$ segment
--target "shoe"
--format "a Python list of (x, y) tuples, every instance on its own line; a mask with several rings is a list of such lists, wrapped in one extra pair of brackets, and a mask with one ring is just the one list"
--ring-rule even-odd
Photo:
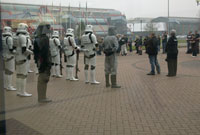
[(85, 81), (85, 84), (89, 84), (89, 81)]
[(5, 89), (8, 91), (16, 91), (17, 89), (12, 86), (9, 87)]
[(26, 93), (28, 92), (21, 93), (17, 92), (17, 96), (24, 97), (31, 97), (33, 95), (31, 94)]
[(146, 75), (154, 75), (156, 74), (151, 72)]
[(29, 70), (28, 73), (33, 73), (33, 71), (31, 70)]
[(97, 81), (92, 81), (94, 82), (89, 82), (93, 85), (99, 85), (101, 83)]
[(121, 86), (117, 84), (117, 76), (115, 75), (111, 75), (111, 85), (112, 83), (111, 88), (121, 88)]
[(157, 71), (157, 74), (161, 74), (161, 72), (159, 71)]
[(80, 79), (77, 79), (73, 77), (74, 78), (68, 79), (71, 81), (78, 81)]
[(168, 77), (173, 77), (173, 75), (165, 75)]
[(58, 76), (54, 76), (57, 78), (62, 78), (62, 75), (56, 75)]
[(47, 98), (46, 99), (38, 100), (39, 103), (48, 103), (53, 101)]

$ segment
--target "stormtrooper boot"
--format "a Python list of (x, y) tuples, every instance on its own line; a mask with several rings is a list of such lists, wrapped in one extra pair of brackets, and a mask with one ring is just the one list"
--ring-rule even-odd
[(93, 84), (97, 85), (101, 83), (95, 80), (95, 70), (91, 70), (90, 73), (90, 79), (91, 79), (90, 83)]
[(57, 78), (62, 78), (62, 75), (60, 73), (60, 66), (58, 65), (56, 66), (55, 67), (55, 73)]
[(26, 89), (26, 79), (20, 79), (20, 88), (21, 88), (19, 93), (17, 93), (18, 96), (25, 97), (31, 97), (32, 95), (33, 94), (28, 94), (25, 89)]
[(110, 87), (109, 78), (109, 74), (107, 75), (105, 75), (106, 83), (106, 87)]
[(4, 72), (4, 89), (7, 89), (8, 87), (8, 74), (7, 76)]
[(28, 73), (32, 73), (33, 72), (30, 68), (30, 60), (28, 60), (27, 65), (27, 67)]
[(18, 96), (22, 93), (21, 90), (21, 79), (20, 78), (16, 78), (16, 84), (17, 92), (17, 96)]
[(87, 70), (83, 71), (85, 72), (85, 83), (88, 84), (89, 82), (88, 75), (89, 71)]
[(70, 74), (69, 76), (70, 68), (68, 67), (66, 67), (66, 80), (70, 80)]
[(56, 76), (55, 71), (55, 66), (54, 64), (51, 68), (51, 76), (54, 77)]
[(71, 67), (73, 68), (69, 68), (70, 81), (77, 81), (79, 80), (75, 78), (73, 74), (74, 70), (73, 69), (75, 68)]
[(15, 89), (12, 85), (12, 75), (7, 75), (7, 88), (6, 89), (10, 91), (16, 91), (16, 87)]
[(116, 80), (116, 75), (111, 75), (111, 81), (112, 85), (111, 88), (121, 88), (121, 86), (119, 85), (117, 85)]

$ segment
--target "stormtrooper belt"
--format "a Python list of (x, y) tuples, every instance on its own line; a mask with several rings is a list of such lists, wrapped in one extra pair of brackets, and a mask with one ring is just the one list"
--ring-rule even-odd
[(25, 63), (27, 61), (25, 60), (19, 60), (21, 61), (16, 61), (16, 65), (20, 65)]
[(86, 56), (84, 57), (90, 59), (96, 56), (95, 52), (94, 54), (93, 54), (89, 56), (84, 55)]
[(15, 58), (14, 57), (13, 55), (12, 57), (11, 57), (7, 59), (5, 59), (5, 62), (7, 62)]

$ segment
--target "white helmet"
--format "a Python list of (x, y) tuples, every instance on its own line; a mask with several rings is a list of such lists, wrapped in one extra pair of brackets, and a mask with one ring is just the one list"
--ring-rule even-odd
[(57, 31), (53, 31), (52, 37), (56, 37), (59, 38), (59, 32)]
[(6, 25), (3, 29), (3, 33), (1, 34), (6, 35), (12, 36), (12, 31), (11, 27), (7, 26)]
[(70, 28), (68, 28), (66, 34), (67, 35), (75, 36), (74, 35), (74, 29)]
[(87, 25), (85, 29), (85, 32), (93, 32), (93, 26), (91, 25)]
[(17, 34), (18, 33), (25, 33), (25, 35), (28, 31), (28, 25), (24, 23), (22, 23), (18, 24)]

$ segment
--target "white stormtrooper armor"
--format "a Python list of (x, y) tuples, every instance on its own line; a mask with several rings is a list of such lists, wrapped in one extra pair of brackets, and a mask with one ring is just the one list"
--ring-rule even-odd
[(29, 97), (33, 95), (26, 92), (26, 83), (28, 71), (27, 70), (27, 56), (34, 53), (30, 50), (29, 49), (29, 37), (27, 35), (28, 33), (27, 28), (28, 28), (27, 24), (21, 23), (18, 26), (18, 28), (15, 36), (14, 37), (14, 44), (16, 48), (16, 72), (17, 76), (16, 81), (17, 91), (17, 95), (20, 96)]
[(76, 45), (74, 38), (74, 30), (70, 28), (68, 29), (67, 30), (66, 37), (64, 39), (64, 44), (63, 48), (66, 58), (67, 56), (66, 72), (67, 76), (66, 80), (76, 81), (79, 80), (74, 77), (74, 68), (76, 64), (76, 50), (80, 48)]
[(61, 46), (59, 38), (59, 33), (58, 31), (54, 31), (52, 37), (50, 39), (50, 51), (52, 59), (51, 75), (54, 77), (54, 76), (60, 78), (62, 77), (60, 73), (60, 50)]
[(81, 43), (81, 47), (89, 51), (84, 52), (85, 71), (85, 82), (88, 83), (89, 83), (88, 74), (89, 65), (91, 65), (90, 78), (91, 79), (90, 83), (93, 84), (98, 84), (100, 83), (95, 80), (95, 75), (96, 59), (96, 48), (98, 44), (97, 41), (96, 36), (93, 34), (92, 25), (87, 25), (85, 30), (85, 34), (83, 36), (82, 34)]
[(11, 27), (6, 27), (8, 26), (4, 27), (2, 35), (3, 35), (2, 37), (3, 53), (4, 62), (5, 66), (4, 77), (4, 88), (8, 90), (11, 90), (12, 91), (17, 89), (12, 86), (12, 79), (15, 68), (15, 61), (14, 56), (15, 50), (13, 46), (13, 42), (12, 33)]

